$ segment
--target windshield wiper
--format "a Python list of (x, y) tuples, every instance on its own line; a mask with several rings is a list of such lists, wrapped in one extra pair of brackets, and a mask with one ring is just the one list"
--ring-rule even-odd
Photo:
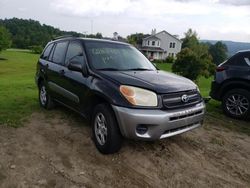
[(154, 69), (142, 68), (133, 68), (131, 69), (127, 69), (125, 70), (132, 71), (152, 71)]
[(121, 71), (119, 69), (113, 68), (101, 68), (96, 70), (107, 71)]

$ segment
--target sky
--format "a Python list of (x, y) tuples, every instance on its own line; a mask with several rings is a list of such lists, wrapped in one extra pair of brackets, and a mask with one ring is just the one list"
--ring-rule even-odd
[(66, 31), (75, 31), (88, 34), (100, 32), (105, 36), (111, 37), (115, 31), (124, 37), (132, 33), (144, 33), (150, 34), (153, 27), (158, 31), (165, 30), (174, 35), (179, 35), (181, 38), (185, 32), (190, 28), (196, 31), (200, 39), (217, 40), (227, 40), (243, 42), (250, 42), (250, 0), (44, 0), (40, 1), (34, 0), (0, 0), (0, 19), (13, 17), (38, 20), (43, 24), (51, 25)]

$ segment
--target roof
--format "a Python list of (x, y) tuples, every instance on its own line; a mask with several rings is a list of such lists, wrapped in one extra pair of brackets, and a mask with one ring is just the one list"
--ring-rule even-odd
[(57, 41), (68, 40), (72, 39), (76, 39), (84, 41), (91, 41), (104, 42), (118, 44), (129, 45), (131, 45), (127, 43), (114, 40), (101, 39), (91, 38), (76, 37), (70, 36), (61, 36), (63, 37), (59, 37), (51, 41), (52, 42)]
[(151, 35), (143, 39), (143, 40), (146, 39), (153, 37), (156, 37), (157, 38), (155, 35), (159, 34), (163, 32), (164, 32), (177, 40), (181, 42), (183, 42), (181, 40), (167, 32), (168, 31), (163, 30), (163, 31), (157, 33), (153, 35)]
[(141, 47), (140, 50), (145, 51), (157, 51), (164, 52), (164, 49), (163, 49), (159, 47)]
[(152, 36), (149, 36), (143, 39), (154, 38), (158, 40), (161, 40), (159, 38), (154, 35), (150, 35)]
[(244, 49), (246, 50), (241, 50), (236, 53), (249, 52), (250, 52), (250, 49)]

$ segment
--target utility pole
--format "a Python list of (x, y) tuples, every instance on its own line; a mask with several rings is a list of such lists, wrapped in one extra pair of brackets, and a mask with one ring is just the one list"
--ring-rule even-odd
[(91, 34), (93, 34), (93, 19), (91, 19)]
[(83, 31), (83, 32), (85, 39), (87, 35), (87, 31)]

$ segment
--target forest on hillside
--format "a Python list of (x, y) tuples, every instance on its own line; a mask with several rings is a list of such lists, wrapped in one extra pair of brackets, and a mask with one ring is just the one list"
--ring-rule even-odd
[[(10, 33), (12, 42), (11, 47), (14, 48), (18, 48), (27, 49), (32, 47), (33, 46), (45, 46), (47, 43), (49, 41), (56, 37), (64, 35), (70, 35), (78, 37), (82, 37), (84, 35), (83, 34), (72, 31), (63, 31), (55, 27), (44, 24), (42, 24), (38, 21), (37, 21), (30, 19), (25, 19), (13, 18), (11, 19), (0, 19), (0, 25), (4, 26)], [(102, 33), (98, 33), (94, 35), (89, 35), (86, 37), (93, 38), (102, 38)]]

